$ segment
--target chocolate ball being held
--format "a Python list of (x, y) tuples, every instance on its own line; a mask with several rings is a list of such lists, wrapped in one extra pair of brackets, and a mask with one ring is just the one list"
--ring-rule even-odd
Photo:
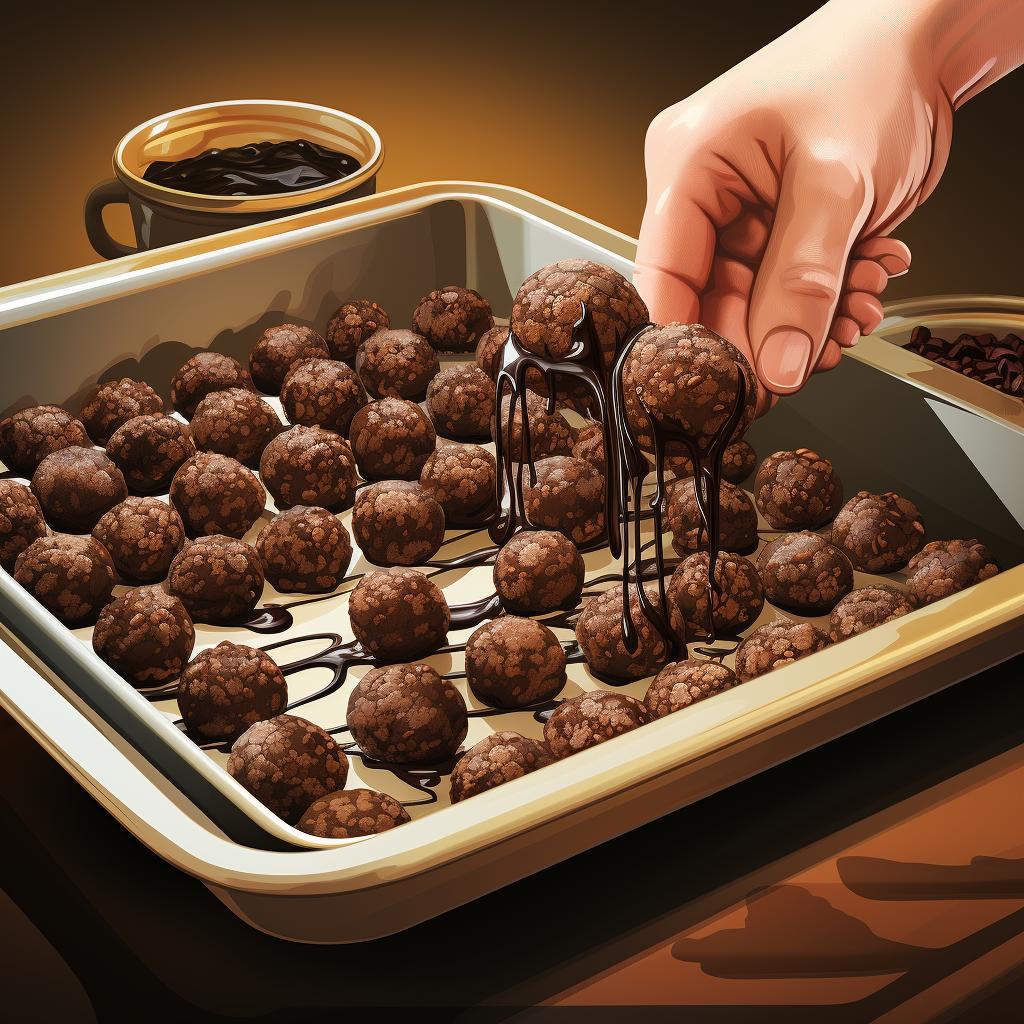
[[(757, 453), (746, 440), (741, 439), (728, 444), (723, 454), (721, 470), (722, 478), (734, 484), (739, 484), (753, 472), (757, 463)], [(665, 463), (667, 468), (678, 478), (693, 477), (693, 460), (684, 449), (680, 450), (677, 445), (669, 443)]]
[(192, 653), (195, 637), (193, 622), (182, 602), (158, 586), (145, 586), (132, 589), (109, 603), (100, 611), (91, 642), (96, 654), (132, 685), (139, 688), (159, 687), (179, 677)]
[(739, 682), (734, 672), (724, 664), (709, 660), (683, 660), (666, 665), (653, 679), (642, 701), (654, 718), (661, 718), (736, 686)]
[(266, 491), (255, 474), (233, 458), (213, 453), (199, 452), (180, 467), (172, 480), (169, 493), (170, 501), (178, 512), (189, 536), (224, 534), (241, 539), (265, 510)]
[(765, 459), (757, 473), (754, 486), (755, 501), (758, 509), (773, 529), (816, 529), (833, 519), (842, 504), (842, 484), (829, 461), (810, 449), (803, 448), (793, 451), (777, 452)]
[(876, 494), (860, 490), (839, 512), (832, 525), (831, 536), (832, 542), (847, 554), (855, 568), (872, 573), (888, 573), (903, 568), (909, 560), (924, 544), (925, 528), (919, 511), (914, 503), (892, 492)]
[(368, 401), (364, 387), (353, 369), (340, 360), (308, 359), (294, 365), (286, 376), (281, 393), (282, 405), (290, 422), (310, 426), (321, 426), (344, 436), (348, 435), (352, 418)]
[(224, 641), (214, 647), (200, 652), (181, 674), (177, 690), (178, 707), (189, 735), (201, 742), (233, 740), (255, 723), (273, 718), (283, 713), (287, 705), (288, 691), (286, 679), (270, 655), (257, 648)]
[(440, 763), (454, 756), (468, 731), (467, 709), (462, 695), (451, 682), (442, 678), (434, 668), (422, 663), (389, 665), (372, 669), (357, 683), (349, 699), (346, 722), (353, 738), (363, 753), (382, 762), (402, 764)]
[(84, 537), (61, 534), (52, 534), (35, 540), (16, 558), (14, 579), (66, 626), (75, 627), (95, 622), (100, 609), (110, 601), (115, 578), (114, 568), (106, 549), (91, 536)]
[(393, 568), (372, 572), (363, 578), (352, 591), (348, 607), (351, 626), (356, 639), (370, 655), (382, 662), (397, 662), (426, 656), (433, 653), (444, 644), (450, 624), (450, 611), (443, 593), (432, 580), (422, 573), (406, 568)]
[(80, 410), (80, 418), (93, 442), (98, 445), (105, 446), (116, 429), (137, 416), (154, 414), (163, 412), (164, 402), (149, 384), (125, 377), (119, 380), (99, 383), (86, 395)]
[(549, 717), (544, 727), (544, 738), (555, 759), (561, 759), (635, 729), (652, 721), (654, 717), (643, 703), (625, 694), (599, 690), (583, 693), (560, 704)]
[(348, 774), (348, 759), (331, 735), (320, 727), (298, 716), (283, 714), (273, 718), (253, 724), (233, 744), (227, 764), (228, 773), (260, 802), (289, 824), (296, 824), (312, 802), (343, 788)]
[(199, 450), (228, 456), (248, 466), (257, 466), (265, 446), (284, 428), (277, 413), (258, 395), (248, 389), (234, 388), (211, 393), (200, 400), (190, 423), (190, 431), (193, 442)]
[(714, 592), (712, 624), (711, 603), (709, 595), (709, 555), (702, 551), (688, 555), (673, 573), (666, 596), (671, 624), (677, 635), (692, 639), (711, 634), (734, 634), (743, 630), (758, 618), (764, 605), (764, 589), (756, 568), (747, 558), (733, 553), (721, 552), (716, 562), (715, 577), (719, 590)]
[(91, 531), (103, 514), (127, 497), (127, 489), (122, 473), (103, 451), (92, 448), (74, 446), (49, 454), (39, 465), (32, 477), (31, 486), (48, 522), (55, 530), (78, 534)]
[(500, 731), (489, 735), (465, 752), (453, 769), (450, 779), (450, 793), (453, 804), (523, 776), (554, 762), (554, 758), (546, 744), (510, 731)]
[(297, 506), (275, 516), (261, 531), (256, 540), (256, 549), (263, 564), (266, 578), (281, 593), (325, 593), (335, 590), (343, 581), (352, 556), (352, 544), (346, 527), (325, 508)]
[(8, 572), (12, 572), (16, 559), (32, 542), (46, 535), (47, 531), (42, 511), (36, 498), (28, 487), (14, 480), (0, 480), (0, 563)]
[(194, 621), (213, 624), (232, 623), (252, 612), (261, 597), (264, 584), (264, 571), (257, 552), (248, 544), (236, 538), (223, 535), (210, 535), (188, 542), (171, 562), (166, 589), (182, 601)]
[(685, 432), (700, 452), (706, 452), (732, 416), (742, 387), (743, 403), (739, 421), (730, 438), (739, 438), (753, 422), (758, 396), (757, 380), (746, 358), (726, 340), (702, 325), (674, 323), (661, 327), (655, 327), (640, 336), (627, 357), (622, 370), (623, 394), (628, 420), (640, 447), (647, 451), (654, 451), (654, 439), (646, 410), (656, 423)]
[(268, 394), (279, 394), (286, 375), (293, 365), (303, 360), (313, 358), (330, 358), (330, 352), (326, 341), (312, 327), (287, 323), (266, 329), (250, 354), (249, 368), (253, 382), (258, 389)]
[(738, 679), (743, 682), (787, 665), (827, 647), (830, 642), (829, 637), (821, 630), (812, 624), (779, 618), (754, 629), (743, 641), (737, 650), (735, 660), (735, 672)]
[(561, 360), (572, 349), (574, 326), (579, 320), (585, 303), (601, 349), (603, 369), (609, 371), (627, 336), (649, 322), (648, 309), (631, 283), (611, 268), (586, 259), (566, 259), (541, 268), (525, 280), (515, 296), (510, 326), (526, 350), (555, 361)]
[(466, 644), (465, 663), (468, 684), (476, 697), (486, 704), (501, 708), (520, 708), (553, 698), (566, 684), (566, 656), (561, 644), (555, 635), (547, 626), (533, 619), (513, 616), (501, 616), (478, 627), (470, 636)]
[[(550, 415), (547, 411), (547, 399), (541, 397), (532, 391), (526, 390), (527, 420), (529, 427), (529, 452), (535, 461), (554, 455), (569, 455), (572, 450), (574, 439), (574, 431), (566, 418), (557, 410)], [(525, 460), (522, 430), (521, 400), (517, 397), (515, 401), (511, 447), (508, 443), (507, 425), (512, 397), (507, 394), (502, 398), (500, 424), (492, 418), (491, 429), (491, 439), (497, 439), (496, 431), (500, 428), (502, 435), (503, 452), (511, 449), (511, 456), (514, 461)]]
[(495, 560), (493, 574), (494, 585), (504, 608), (513, 613), (524, 615), (542, 614), (565, 608), (573, 608), (578, 604), (584, 583), (585, 567), (583, 559), (575, 544), (561, 533), (554, 531), (522, 531), (501, 548)]
[[(655, 673), (667, 662), (670, 653), (662, 636), (643, 609), (635, 588), (631, 585), (629, 589), (629, 604), (630, 614), (638, 642), (636, 650), (631, 652), (625, 648), (622, 624), (623, 603), (621, 586), (616, 586), (587, 602), (576, 623), (575, 634), (587, 665), (595, 675), (616, 680), (636, 680)], [(645, 584), (645, 592), (652, 605), (657, 608), (660, 599), (656, 584)]]
[(126, 422), (115, 431), (107, 443), (107, 454), (122, 472), (130, 493), (144, 495), (166, 493), (178, 469), (197, 452), (188, 427), (173, 416), (162, 414), (153, 414), (136, 417)]
[(247, 372), (236, 359), (221, 353), (203, 350), (185, 362), (171, 379), (171, 401), (174, 408), (189, 420), (202, 398), (213, 392), (233, 388), (250, 388), (252, 383)]
[[(706, 546), (708, 540), (697, 504), (693, 477), (671, 482), (668, 486), (665, 507), (665, 517), (673, 536), (673, 546), (677, 553), (684, 555)], [(720, 490), (719, 544), (721, 549), (746, 554), (755, 550), (758, 543), (756, 510), (745, 491), (723, 480)]]
[(91, 441), (82, 422), (60, 407), (52, 405), (42, 405), (23, 409), (0, 421), (0, 458), (9, 471), (30, 478), (45, 457), (57, 451), (71, 447), (90, 447)]
[(376, 332), (361, 345), (355, 360), (355, 368), (368, 394), (375, 398), (392, 397), (421, 401), (425, 396), (428, 384), (440, 369), (437, 353), (423, 337), (407, 329), (388, 329)]
[(475, 523), (494, 512), (496, 493), (496, 467), (494, 458), (489, 451), (477, 445), (455, 444), (442, 444), (429, 455), (420, 472), (419, 482), (444, 510), (447, 527)]
[(913, 610), (913, 606), (905, 594), (893, 586), (882, 584), (855, 589), (840, 600), (831, 613), (829, 624), (830, 640), (835, 643), (859, 634), (884, 623), (903, 616)]
[(324, 838), (343, 839), (373, 835), (387, 831), (411, 820), (407, 811), (395, 798), (383, 793), (363, 788), (341, 790), (318, 799), (305, 811), (295, 827), (301, 831)]
[(526, 513), (531, 525), (561, 531), (578, 545), (595, 539), (603, 533), (605, 524), (605, 483), (602, 475), (589, 463), (567, 456), (553, 456), (536, 462), (536, 485), (531, 485), (528, 477), (524, 477), (523, 491)]
[(118, 574), (125, 579), (142, 582), (153, 582), (166, 578), (172, 559), (185, 543), (184, 527), (178, 513), (164, 501), (151, 497), (129, 497), (104, 514), (93, 529), (92, 534), (108, 551)]
[(356, 490), (355, 463), (350, 445), (341, 436), (321, 427), (297, 425), (285, 430), (267, 445), (261, 458), (260, 471), (263, 482), (272, 495), (278, 508), (282, 510), (297, 505), (324, 507), (333, 513), (349, 508)]
[(998, 564), (986, 546), (976, 539), (932, 541), (910, 559), (907, 569), (906, 592), (914, 606), (920, 608), (956, 593), (994, 576), (1000, 571)]
[(325, 336), (333, 359), (352, 363), (361, 344), (379, 329), (388, 329), (391, 325), (389, 314), (377, 302), (366, 299), (353, 299), (341, 305), (332, 316), (327, 326)]
[(495, 383), (474, 364), (460, 364), (440, 371), (427, 386), (426, 405), (438, 435), (446, 438), (475, 440), (488, 438), (494, 410)]
[(410, 566), (424, 563), (437, 552), (444, 540), (445, 518), (442, 508), (420, 484), (411, 481), (390, 480), (378, 482), (360, 490), (355, 501), (352, 517), (353, 536), (364, 556), (372, 563), (383, 566)]
[(437, 350), (449, 352), (473, 352), (483, 334), (495, 326), (490, 303), (475, 290), (455, 285), (449, 285), (430, 292), (420, 300), (412, 315), (412, 327)]
[(829, 612), (853, 588), (853, 568), (847, 556), (833, 544), (813, 532), (804, 531), (781, 536), (768, 543), (758, 554), (757, 565), (767, 599), (777, 606), (803, 614), (812, 615)]
[(413, 402), (395, 398), (386, 398), (368, 404), (353, 417), (350, 429), (351, 446), (361, 473), (367, 479), (397, 479), (416, 480), (423, 466), (435, 448), (436, 434), (428, 415)]

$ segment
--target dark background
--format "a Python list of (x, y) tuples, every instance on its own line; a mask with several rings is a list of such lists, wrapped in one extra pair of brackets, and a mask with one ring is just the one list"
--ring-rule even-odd
[[(5, 13), (6, 50), (0, 66), (0, 191), (3, 219), (0, 285), (96, 261), (82, 229), (82, 200), (92, 185), (110, 175), (111, 152), (122, 134), (150, 116), (192, 103), (229, 98), (284, 98), (320, 103), (356, 113), (379, 128), (387, 150), (380, 188), (446, 177), (516, 184), (629, 233), (637, 233), (644, 203), (643, 138), (650, 117), (728, 69), (820, 6), (791, 0), (668, 4), (540, 3), (339, 3), (187, 2), (152, 5), (11, 5)], [(944, 292), (1021, 292), (1016, 256), (1024, 206), (1019, 200), (1024, 74), (1001, 82), (958, 114), (950, 165), (935, 197), (898, 232), (915, 253), (912, 273), (891, 285), (891, 297)]]

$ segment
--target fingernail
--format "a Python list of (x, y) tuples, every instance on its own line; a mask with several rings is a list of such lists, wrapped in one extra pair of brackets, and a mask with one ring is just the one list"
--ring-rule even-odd
[(777, 328), (765, 337), (758, 355), (758, 371), (766, 386), (774, 391), (782, 393), (797, 389), (805, 380), (809, 369), (813, 347), (810, 337), (802, 331), (792, 328)]
[(892, 255), (884, 255), (879, 258), (878, 262), (890, 277), (900, 276), (909, 272), (909, 264), (899, 257)]

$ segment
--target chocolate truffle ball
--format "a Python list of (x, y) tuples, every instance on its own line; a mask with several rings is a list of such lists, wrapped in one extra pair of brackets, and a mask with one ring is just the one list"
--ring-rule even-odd
[(534, 619), (511, 616), (503, 616), (485, 623), (473, 632), (466, 643), (465, 662), (468, 684), (477, 698), (488, 705), (503, 708), (520, 708), (552, 698), (564, 687), (566, 680), (566, 658), (561, 643), (548, 627)]
[(45, 457), (57, 451), (74, 446), (89, 447), (91, 443), (84, 425), (77, 419), (60, 407), (52, 405), (41, 405), (21, 410), (0, 421), (0, 458), (8, 469), (17, 474), (30, 477)]
[(395, 662), (426, 656), (436, 651), (445, 641), (450, 622), (450, 613), (446, 599), (435, 583), (424, 574), (408, 568), (393, 568), (373, 572), (363, 578), (352, 591), (349, 603), (350, 624), (356, 639), (370, 655), (381, 661)]
[(256, 467), (266, 446), (284, 427), (277, 414), (260, 396), (247, 389), (233, 388), (209, 394), (200, 401), (190, 423), (191, 438), (199, 450), (228, 456), (248, 466)]
[(348, 434), (352, 418), (368, 401), (363, 385), (354, 370), (345, 363), (337, 360), (309, 359), (295, 364), (286, 376), (281, 393), (281, 401), (287, 417), (292, 423), (310, 426), (321, 426), (344, 436)]
[(396, 799), (386, 794), (363, 788), (338, 791), (316, 800), (301, 817), (296, 826), (301, 831), (324, 838), (339, 839), (354, 838), (382, 833), (411, 820), (407, 811)]
[(441, 370), (431, 381), (427, 389), (426, 406), (439, 436), (457, 439), (473, 439), (488, 438), (494, 411), (495, 383), (475, 364), (462, 364)]
[(466, 751), (455, 766), (450, 779), (450, 791), (452, 804), (458, 802), (530, 773), (553, 762), (554, 758), (545, 743), (508, 731), (500, 731), (489, 735)]
[(54, 534), (36, 539), (16, 558), (14, 579), (65, 625), (74, 627), (94, 622), (101, 608), (110, 600), (115, 578), (114, 568), (106, 549), (91, 537)]
[[(571, 452), (574, 440), (573, 428), (561, 413), (556, 410), (553, 414), (547, 414), (547, 400), (528, 390), (526, 394), (527, 400), (527, 418), (529, 425), (529, 435), (530, 453), (535, 461), (553, 455), (567, 455)], [(517, 397), (515, 401), (511, 451), (512, 460), (519, 461), (524, 459), (523, 451), (521, 401)], [(496, 440), (496, 430), (501, 427), (504, 451), (508, 451), (508, 435), (507, 428), (511, 396), (507, 394), (502, 398), (500, 424), (491, 419), (491, 437)]]
[[(716, 561), (715, 578), (719, 588), (713, 599), (713, 629), (715, 633), (735, 634), (746, 628), (760, 615), (764, 602), (764, 591), (755, 565), (742, 556), (722, 551)], [(675, 569), (666, 594), (671, 624), (677, 635), (691, 637), (708, 635), (711, 615), (711, 600), (709, 596), (709, 555), (704, 551), (691, 554)]]
[(325, 730), (301, 717), (283, 714), (273, 718), (253, 724), (234, 742), (227, 764), (227, 772), (259, 801), (289, 824), (295, 824), (312, 802), (343, 788), (348, 774), (348, 763), (345, 753)]
[(164, 501), (151, 497), (129, 497), (102, 516), (92, 531), (94, 536), (109, 552), (116, 571), (127, 580), (146, 582), (160, 581), (166, 578), (172, 559), (184, 544), (185, 536), (183, 524), (177, 512)]
[(191, 536), (224, 534), (240, 539), (255, 523), (265, 508), (266, 492), (256, 475), (233, 458), (213, 453), (199, 452), (184, 464), (173, 477), (169, 493), (170, 500), (182, 518), (187, 533)]
[[(755, 468), (757, 460), (756, 452), (747, 441), (741, 439), (728, 444), (723, 454), (721, 470), (722, 478), (736, 485), (746, 479)], [(678, 478), (693, 476), (693, 460), (685, 450), (674, 450), (671, 444), (665, 461), (666, 467)]]
[(420, 401), (424, 398), (429, 382), (440, 370), (437, 353), (425, 339), (412, 331), (403, 329), (378, 331), (362, 344), (355, 358), (355, 368), (367, 392), (375, 398), (394, 397)]
[(756, 378), (746, 358), (729, 342), (700, 324), (674, 323), (647, 331), (638, 338), (623, 367), (622, 378), (626, 412), (637, 441), (645, 451), (654, 451), (654, 441), (647, 412), (655, 421), (689, 436), (699, 451), (706, 451), (732, 415), (742, 383), (744, 395), (740, 421), (732, 433), (732, 440), (741, 436), (753, 421), (757, 400)]
[(561, 531), (578, 544), (597, 538), (603, 533), (605, 522), (605, 486), (603, 476), (588, 463), (570, 456), (553, 456), (536, 462), (536, 485), (531, 485), (527, 476), (524, 480), (524, 498), (526, 512), (531, 525)]
[(909, 560), (924, 544), (925, 529), (920, 513), (914, 503), (892, 492), (876, 494), (861, 490), (843, 506), (833, 523), (831, 533), (832, 542), (847, 554), (855, 568), (872, 573), (887, 573), (903, 568)]
[(364, 556), (372, 563), (385, 566), (408, 566), (420, 564), (428, 560), (437, 552), (444, 540), (445, 520), (442, 508), (428, 492), (416, 482), (393, 480), (378, 482), (360, 490), (355, 501), (352, 517), (353, 536)]
[(366, 299), (353, 299), (341, 305), (331, 318), (327, 326), (325, 336), (333, 358), (348, 363), (353, 362), (360, 345), (379, 329), (385, 329), (391, 326), (389, 314), (377, 303)]
[(606, 464), (603, 427), (601, 423), (589, 423), (576, 433), (572, 449), (572, 457), (591, 463), (603, 475), (606, 471)]
[(334, 512), (342, 511), (351, 504), (356, 489), (356, 477), (354, 459), (349, 444), (339, 435), (321, 427), (297, 425), (283, 432), (268, 444), (261, 459), (260, 470), (262, 481), (273, 496), (278, 509), (286, 509), (294, 505), (319, 506)]
[(92, 388), (85, 398), (80, 411), (80, 418), (93, 442), (104, 447), (115, 430), (134, 417), (164, 412), (163, 401), (150, 385), (127, 378), (101, 383)]
[(508, 339), (510, 329), (506, 326), (495, 325), (484, 333), (477, 344), (475, 352), (475, 364), (486, 373), (491, 380), (496, 380), (501, 367), (502, 351)]
[[(679, 555), (695, 551), (707, 544), (708, 540), (697, 505), (693, 477), (671, 482), (668, 486), (665, 507), (665, 516), (673, 535), (673, 546)], [(747, 494), (735, 485), (722, 481), (720, 492), (719, 545), (722, 550), (749, 553), (756, 548), (758, 541), (756, 511)]]
[(483, 518), (495, 510), (496, 467), (494, 457), (485, 449), (476, 445), (442, 444), (429, 455), (420, 472), (419, 482), (443, 508), (448, 528)]
[(233, 740), (255, 723), (279, 716), (286, 709), (288, 694), (287, 683), (279, 667), (266, 652), (249, 646), (224, 641), (214, 647), (200, 652), (181, 674), (177, 691), (177, 704), (188, 733), (199, 742)]
[[(616, 680), (635, 680), (653, 674), (665, 664), (670, 653), (660, 633), (644, 612), (635, 588), (631, 585), (629, 589), (629, 608), (638, 643), (635, 651), (629, 652), (624, 645), (622, 625), (622, 587), (616, 586), (586, 603), (576, 623), (575, 634), (587, 665), (595, 675)], [(645, 591), (652, 605), (657, 608), (660, 599), (656, 584), (645, 584)]]
[(129, 492), (142, 495), (166, 493), (175, 473), (196, 451), (188, 427), (172, 416), (163, 414), (137, 416), (126, 422), (113, 433), (107, 444), (107, 454), (122, 472)]
[(354, 416), (350, 429), (350, 438), (353, 452), (361, 473), (367, 479), (393, 478), (415, 480), (435, 447), (436, 435), (433, 425), (424, 411), (413, 402), (394, 398), (386, 398), (367, 405)]
[(923, 607), (998, 574), (999, 566), (985, 545), (976, 539), (932, 541), (910, 559), (905, 591), (915, 607)]
[(253, 382), (259, 390), (269, 394), (279, 394), (285, 378), (291, 367), (302, 360), (314, 358), (330, 358), (330, 353), (326, 341), (311, 327), (294, 324), (284, 324), (266, 329), (250, 354), (249, 367)]
[(490, 303), (476, 291), (455, 285), (449, 285), (431, 292), (420, 300), (412, 315), (412, 326), (420, 334), (437, 350), (451, 352), (473, 352), (483, 334), (495, 326)]
[(542, 614), (565, 608), (574, 608), (579, 601), (584, 582), (585, 570), (583, 559), (574, 543), (561, 533), (553, 531), (524, 531), (517, 534), (499, 551), (494, 564), (493, 576), (495, 588), (505, 610), (522, 615)]
[(79, 534), (89, 532), (104, 513), (127, 497), (127, 487), (120, 471), (104, 452), (91, 448), (73, 446), (50, 454), (41, 462), (33, 475), (31, 486), (49, 524), (56, 530)]
[(830, 611), (853, 588), (853, 569), (849, 559), (839, 548), (818, 535), (807, 531), (782, 536), (769, 542), (758, 554), (757, 565), (764, 587), (765, 596), (775, 605), (803, 614), (814, 615)]
[(529, 351), (555, 361), (561, 360), (573, 347), (573, 327), (580, 318), (584, 302), (592, 321), (602, 354), (605, 372), (610, 369), (627, 336), (650, 321), (648, 309), (633, 286), (620, 274), (608, 267), (585, 259), (566, 259), (541, 268), (525, 280), (514, 299), (511, 326), (523, 347)]
[(232, 537), (221, 535), (201, 536), (187, 543), (171, 562), (167, 582), (168, 591), (179, 598), (195, 621), (214, 624), (230, 623), (252, 612), (263, 593), (264, 571), (258, 555), (250, 545)]
[(803, 448), (793, 451), (777, 452), (765, 459), (757, 473), (754, 486), (755, 501), (758, 509), (773, 529), (817, 529), (835, 516), (842, 502), (842, 484), (829, 461), (810, 449)]
[(195, 632), (192, 620), (181, 601), (158, 586), (145, 586), (130, 590), (104, 607), (100, 613), (92, 637), (93, 647), (98, 656), (134, 686), (144, 688), (160, 686), (178, 678), (188, 661), (194, 646)]
[(191, 418), (201, 399), (210, 393), (231, 388), (247, 388), (251, 386), (251, 381), (247, 372), (237, 360), (224, 354), (210, 351), (203, 351), (188, 359), (171, 379), (171, 401), (174, 408), (187, 418)]
[(462, 695), (450, 681), (445, 680), (429, 665), (418, 663), (383, 666), (371, 670), (358, 682), (349, 699), (346, 722), (353, 738), (363, 753), (379, 761), (402, 764), (433, 763), (443, 762), (454, 756), (468, 731), (467, 708)]
[(17, 557), (34, 541), (46, 535), (46, 527), (39, 503), (28, 487), (18, 482), (8, 479), (0, 481), (0, 563), (8, 572), (12, 571)]
[(780, 618), (756, 628), (742, 642), (736, 652), (735, 673), (742, 683), (775, 669), (783, 667), (827, 647), (831, 641), (827, 635), (811, 623), (797, 622)]
[(894, 586), (882, 584), (855, 589), (841, 600), (832, 611), (829, 624), (830, 639), (834, 643), (862, 633), (874, 627), (904, 615), (913, 610), (913, 606), (905, 595)]
[(735, 673), (726, 666), (714, 661), (685, 660), (669, 664), (658, 673), (652, 681), (643, 699), (644, 704), (654, 718), (661, 718), (690, 706), (706, 698), (730, 689), (739, 683)]
[(263, 564), (266, 577), (277, 590), (286, 593), (327, 593), (337, 588), (343, 581), (352, 556), (352, 544), (346, 527), (325, 508), (299, 506), (279, 514), (261, 530), (256, 542), (256, 550)]
[(654, 717), (643, 703), (626, 694), (603, 691), (590, 691), (559, 704), (544, 725), (544, 738), (555, 759), (561, 759), (630, 731), (652, 721)]

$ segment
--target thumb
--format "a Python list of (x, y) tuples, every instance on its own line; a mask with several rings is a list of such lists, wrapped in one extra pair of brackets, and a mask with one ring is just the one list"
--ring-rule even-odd
[(846, 161), (796, 156), (784, 169), (771, 235), (756, 275), (748, 320), (749, 335), (759, 378), (768, 390), (780, 395), (796, 391), (804, 384), (819, 359), (841, 295), (848, 258), (867, 217), (871, 200), (862, 174)]

